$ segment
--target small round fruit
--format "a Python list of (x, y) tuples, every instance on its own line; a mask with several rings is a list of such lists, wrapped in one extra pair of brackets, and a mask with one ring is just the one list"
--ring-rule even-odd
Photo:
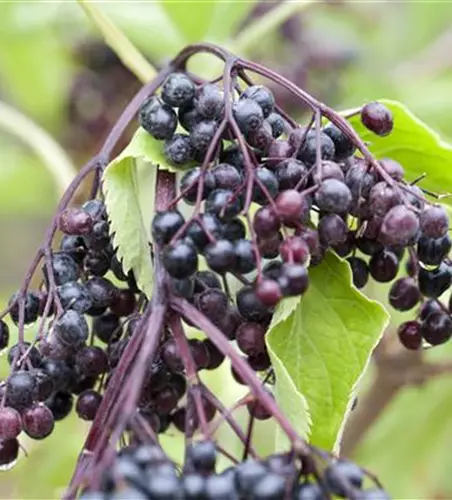
[(416, 283), (412, 278), (406, 277), (397, 280), (393, 283), (389, 292), (389, 301), (392, 307), (400, 311), (408, 311), (417, 305), (421, 298), (421, 294)]
[(377, 135), (381, 136), (385, 136), (390, 134), (393, 128), (393, 116), (391, 111), (384, 105), (378, 102), (372, 102), (365, 105), (361, 110), (361, 120), (364, 126)]
[(177, 241), (177, 242), (165, 248), (163, 252), (163, 265), (170, 276), (177, 279), (183, 279), (190, 276), (196, 272), (198, 263), (198, 256), (195, 247), (190, 243), (186, 241)]
[(38, 404), (25, 410), (22, 416), (23, 420), (24, 430), (28, 436), (34, 439), (43, 439), (50, 435), (54, 428), (54, 418), (53, 414), (49, 408), (43, 404)]
[(422, 347), (422, 343), (421, 324), (416, 321), (408, 321), (401, 324), (397, 331), (398, 336), (401, 343), (404, 347), (410, 350), (418, 350)]
[(193, 146), (191, 141), (190, 136), (183, 134), (174, 134), (171, 138), (166, 140), (164, 146), (164, 154), (167, 160), (172, 164), (177, 166), (181, 166), (185, 165), (194, 159), (195, 155), (195, 150)]
[(170, 106), (174, 107), (178, 107), (189, 104), (193, 99), (195, 95), (195, 86), (192, 80), (184, 73), (171, 73), (165, 80), (163, 84), (161, 96), (163, 101)]
[(255, 101), (251, 99), (241, 99), (235, 103), (233, 109), (233, 115), (242, 133), (247, 134), (256, 130), (263, 124), (264, 115), (261, 106)]

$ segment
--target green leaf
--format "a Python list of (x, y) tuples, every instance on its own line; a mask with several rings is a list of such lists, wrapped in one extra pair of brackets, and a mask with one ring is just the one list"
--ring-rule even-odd
[[(441, 139), (438, 134), (407, 109), (402, 103), (384, 99), (378, 100), (392, 110), (394, 118), (394, 128), (391, 134), (385, 137), (380, 137), (374, 134), (364, 127), (358, 115), (350, 118), (350, 123), (363, 140), (370, 143), (369, 147), (372, 153), (379, 159), (389, 157), (401, 163), (405, 170), (409, 181), (424, 173), (428, 175), (421, 181), (421, 186), (437, 193), (443, 193), (452, 183), (452, 145), (448, 144)], [(445, 198), (444, 202), (450, 204), (452, 200)]]
[(215, 0), (195, 1), (171, 2), (164, 0), (159, 2), (179, 32), (183, 34), (187, 43), (196, 42), (202, 40), (209, 26), (211, 18), (218, 2)]
[[(292, 414), (293, 402), (304, 397), (307, 403), (303, 414), (297, 416), (305, 423), (311, 419), (310, 439), (312, 443), (325, 449), (338, 450), (343, 424), (351, 405), (355, 389), (367, 366), (371, 353), (381, 336), (388, 321), (388, 316), (383, 307), (377, 303), (366, 298), (351, 285), (351, 273), (348, 264), (329, 252), (322, 264), (310, 269), (310, 287), (307, 294), (299, 300), (295, 308), (293, 302), (281, 304), (284, 312), (278, 312), (279, 319), (272, 324), (267, 335), (267, 346), (273, 362), (278, 367), (282, 366), (286, 372), (279, 381), (276, 375), (276, 394), (280, 405), (287, 416)], [(288, 384), (287, 379), (291, 379), (292, 387)]]

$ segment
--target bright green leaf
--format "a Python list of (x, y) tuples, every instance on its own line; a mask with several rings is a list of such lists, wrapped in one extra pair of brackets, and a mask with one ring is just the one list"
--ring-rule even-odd
[[(394, 117), (394, 128), (391, 134), (385, 137), (380, 137), (372, 133), (362, 125), (359, 115), (352, 117), (350, 122), (362, 139), (370, 143), (369, 147), (372, 153), (379, 159), (389, 157), (401, 163), (405, 170), (409, 181), (426, 172), (427, 177), (421, 182), (421, 186), (438, 193), (444, 193), (452, 184), (452, 146), (441, 140), (439, 135), (414, 115), (400, 102), (383, 99), (379, 101), (390, 108)], [(445, 202), (450, 203), (450, 199), (445, 198)]]
[[(287, 372), (280, 381), (276, 376), (276, 390), (278, 401), (286, 414), (291, 414), (294, 400), (299, 400), (302, 394), (307, 401), (308, 408), (298, 418), (307, 421), (307, 411), (311, 417), (310, 442), (325, 449), (338, 449), (342, 427), (351, 404), (355, 389), (369, 361), (371, 353), (381, 336), (389, 318), (382, 306), (366, 298), (352, 286), (349, 265), (330, 252), (322, 264), (310, 269), (310, 287), (308, 293), (301, 299), (291, 314), (273, 325), (267, 335), (267, 345), (274, 364), (277, 359)], [(286, 377), (291, 379), (293, 387), (288, 386)], [(284, 390), (278, 386), (284, 383)]]
[(256, 0), (233, 2), (218, 0), (216, 2), (215, 9), (211, 18), (209, 28), (205, 38), (208, 41), (214, 41), (219, 42), (228, 39), (228, 38), (233, 39), (236, 31), (247, 16), (252, 10), (256, 4)]

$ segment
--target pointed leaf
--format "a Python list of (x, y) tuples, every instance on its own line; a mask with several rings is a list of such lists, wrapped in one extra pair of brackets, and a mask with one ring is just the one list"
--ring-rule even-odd
[[(310, 429), (310, 442), (325, 449), (338, 449), (344, 420), (350, 408), (356, 386), (367, 366), (371, 353), (381, 336), (388, 321), (388, 316), (382, 306), (362, 295), (352, 284), (349, 266), (334, 254), (328, 253), (322, 264), (310, 269), (310, 287), (291, 314), (271, 325), (267, 337), (267, 345), (273, 362), (278, 359), (294, 386), (289, 388), (285, 374), (280, 381), (276, 376), (276, 392), (279, 403), (288, 417), (292, 410), (293, 400), (301, 395), (306, 399), (308, 408), (298, 418), (309, 422), (308, 412), (312, 423)], [(280, 384), (284, 384), (284, 390), (280, 390)]]

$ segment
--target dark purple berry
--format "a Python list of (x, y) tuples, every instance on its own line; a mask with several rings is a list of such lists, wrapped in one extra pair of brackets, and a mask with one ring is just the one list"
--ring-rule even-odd
[(68, 235), (87, 235), (91, 233), (93, 229), (93, 220), (87, 212), (79, 208), (71, 207), (66, 209), (60, 214), (58, 222), (59, 229), (64, 233)]
[(452, 275), (450, 267), (444, 263), (442, 263), (437, 269), (430, 270), (422, 268), (419, 270), (418, 279), (420, 292), (425, 296), (431, 298), (437, 298), (449, 289), (452, 283)]
[(400, 203), (400, 191), (395, 187), (391, 186), (385, 182), (379, 182), (373, 186), (370, 192), (368, 201), (370, 210), (372, 214), (383, 218), (389, 210)]
[(223, 274), (234, 269), (236, 264), (236, 257), (234, 244), (226, 239), (220, 239), (215, 242), (208, 245), (205, 249), (204, 255), (208, 266), (214, 271), (218, 273)]
[(186, 241), (179, 241), (165, 248), (163, 254), (163, 264), (169, 275), (177, 279), (183, 279), (190, 276), (196, 272), (198, 263), (198, 258), (195, 247), (190, 243)]
[(176, 133), (171, 138), (166, 140), (164, 144), (164, 154), (167, 160), (172, 164), (177, 166), (181, 166), (185, 165), (194, 159), (195, 155), (195, 151), (189, 135)]
[(335, 148), (335, 161), (341, 161), (354, 154), (356, 148), (352, 141), (334, 124), (331, 123), (323, 129), (323, 132), (330, 137), (334, 144)]
[(309, 284), (308, 272), (305, 267), (299, 264), (284, 263), (278, 281), (281, 291), (284, 296), (294, 296), (301, 295), (306, 292)]
[(245, 98), (240, 100), (234, 104), (233, 111), (234, 117), (242, 133), (247, 134), (258, 129), (263, 124), (264, 115), (261, 106), (254, 100)]
[(348, 229), (346, 224), (342, 217), (334, 213), (333, 213), (322, 216), (318, 225), (318, 231), (321, 243), (326, 246), (334, 246), (346, 242), (348, 234)]
[(42, 404), (37, 404), (25, 410), (22, 415), (24, 430), (28, 436), (34, 439), (43, 439), (50, 435), (54, 428), (54, 417), (52, 411), (46, 406)]
[(243, 181), (242, 176), (240, 172), (235, 166), (225, 163), (221, 163), (216, 166), (210, 171), (213, 177), (216, 188), (230, 190), (232, 191), (240, 185)]
[(250, 99), (256, 102), (262, 109), (263, 114), (265, 118), (268, 117), (273, 110), (275, 103), (275, 99), (272, 92), (267, 88), (261, 85), (254, 85), (245, 89), (245, 91), (241, 94), (240, 99)]
[(350, 265), (352, 273), (353, 284), (359, 289), (363, 288), (367, 284), (369, 277), (369, 271), (368, 267), (366, 263), (362, 258), (351, 256), (347, 260)]
[(201, 178), (204, 178), (203, 183), (201, 199), (204, 200), (216, 186), (213, 174), (208, 170), (203, 172), (200, 167), (195, 167), (184, 174), (180, 182), (180, 191), (185, 193), (183, 196), (184, 201), (190, 204), (194, 204), (196, 201)]
[(195, 95), (195, 86), (192, 80), (184, 73), (171, 73), (165, 80), (163, 84), (161, 96), (163, 101), (170, 106), (174, 107), (178, 107), (189, 104), (193, 99)]
[(392, 307), (400, 311), (407, 311), (415, 307), (422, 297), (416, 282), (411, 278), (405, 277), (397, 280), (393, 283), (389, 292), (389, 301)]
[(19, 451), (19, 443), (17, 439), (8, 439), (6, 440), (0, 440), (0, 467), (4, 468), (12, 465), (17, 459)]
[(452, 320), (449, 315), (443, 312), (439, 312), (431, 314), (421, 322), (421, 335), (430, 345), (439, 345), (448, 341), (452, 335)]
[(54, 334), (63, 345), (73, 349), (77, 349), (81, 348), (88, 338), (89, 332), (88, 325), (83, 315), (73, 310), (68, 310), (53, 322), (53, 330)]
[(260, 322), (268, 318), (270, 311), (270, 309), (259, 300), (255, 292), (251, 286), (245, 286), (238, 291), (237, 296), (237, 307), (240, 314), (247, 320), (253, 322)]
[(423, 264), (427, 265), (438, 266), (448, 255), (452, 247), (452, 241), (448, 234), (447, 234), (442, 237), (436, 239), (423, 236), (419, 238), (417, 246), (417, 257)]
[[(37, 293), (32, 291), (26, 291), (24, 298), (24, 323), (29, 324), (35, 322), (39, 315), (40, 303), (39, 297)], [(15, 300), (19, 298), (19, 291), (13, 295), (9, 301), (9, 305), (14, 301), (17, 301), (11, 308), (9, 313), (14, 323), (19, 323), (19, 304), (20, 300)]]
[(406, 348), (410, 350), (416, 350), (420, 349), (422, 345), (421, 324), (416, 321), (408, 321), (401, 324), (397, 331), (398, 337), (402, 345)]
[(315, 200), (318, 207), (321, 211), (342, 214), (344, 214), (348, 212), (351, 206), (352, 200), (352, 195), (348, 187), (342, 182), (336, 179), (329, 178), (323, 181), (320, 186), (315, 195)]
[(140, 109), (139, 116), (139, 120), (141, 127), (149, 133), (153, 137), (158, 140), (170, 139), (176, 130), (177, 126), (177, 117), (173, 109), (156, 96), (152, 96), (143, 103)]
[(393, 126), (393, 116), (391, 111), (384, 105), (378, 102), (372, 102), (365, 105), (361, 110), (361, 120), (364, 126), (379, 136), (385, 136), (391, 133)]
[(283, 118), (278, 113), (274, 112), (273, 112), (266, 118), (266, 122), (271, 126), (272, 134), (273, 138), (276, 139), (284, 133), (286, 127), (285, 126), (285, 122)]
[(15, 409), (10, 407), (0, 407), (0, 441), (16, 438), (22, 430), (22, 425), (21, 416), (19, 412)]
[(369, 270), (371, 275), (376, 281), (381, 282), (389, 282), (393, 280), (396, 276), (398, 272), (399, 266), (399, 260), (393, 252), (389, 250), (383, 249), (374, 254), (371, 258), (369, 262)]
[(194, 220), (190, 223), (185, 233), (186, 238), (190, 239), (199, 251), (202, 252), (210, 241), (210, 237), (217, 239), (222, 236), (222, 224), (215, 214), (205, 213), (200, 215), (200, 221)]
[(259, 323), (242, 323), (236, 331), (236, 341), (239, 348), (242, 352), (248, 356), (255, 356), (263, 354), (266, 352), (265, 337), (265, 330)]
[(232, 190), (216, 189), (211, 192), (206, 201), (205, 208), (206, 212), (216, 215), (220, 220), (225, 221), (231, 220), (239, 214), (242, 207), (242, 203), (240, 197), (235, 195)]
[(449, 218), (444, 208), (438, 205), (430, 206), (426, 208), (420, 213), (419, 220), (421, 230), (424, 236), (432, 238), (440, 238), (446, 235), (449, 228)]
[(152, 223), (152, 235), (153, 239), (157, 244), (162, 245), (169, 243), (173, 237), (183, 225), (185, 220), (178, 210), (167, 210), (169, 211), (159, 212), (154, 216)]
[(202, 153), (206, 152), (215, 135), (218, 126), (217, 122), (213, 121), (200, 121), (199, 123), (195, 124), (192, 128), (190, 132), (190, 136), (191, 143), (194, 149), (198, 152)]
[(16, 410), (21, 411), (31, 406), (33, 402), (35, 391), (36, 380), (30, 372), (23, 370), (19, 370), (10, 374), (6, 381), (6, 405), (11, 407)]
[(196, 109), (201, 116), (206, 119), (212, 119), (219, 120), (223, 114), (224, 110), (224, 98), (222, 92), (218, 86), (211, 84), (205, 84), (198, 88), (195, 98), (195, 105)]
[(76, 411), (78, 416), (82, 419), (88, 421), (92, 421), (95, 417), (100, 405), (102, 401), (102, 396), (97, 392), (93, 390), (87, 390), (78, 397), (76, 404)]

